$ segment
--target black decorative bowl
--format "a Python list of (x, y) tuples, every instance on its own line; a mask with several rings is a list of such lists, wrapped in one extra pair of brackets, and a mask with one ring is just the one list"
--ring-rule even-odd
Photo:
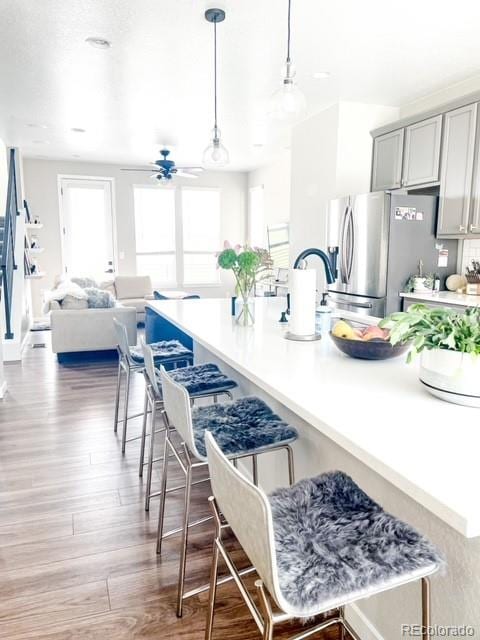
[(399, 356), (406, 353), (410, 347), (409, 343), (392, 346), (390, 342), (379, 339), (374, 339), (367, 341), (346, 339), (346, 338), (337, 337), (330, 333), (330, 337), (339, 350), (351, 357), (360, 359), (375, 360), (383, 360)]

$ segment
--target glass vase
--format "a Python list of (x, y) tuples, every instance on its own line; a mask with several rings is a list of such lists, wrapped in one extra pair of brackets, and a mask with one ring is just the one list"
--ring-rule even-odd
[(244, 296), (242, 295), (238, 296), (236, 300), (235, 317), (237, 324), (244, 326), (250, 326), (254, 325), (255, 321), (255, 300), (254, 295), (250, 293)]

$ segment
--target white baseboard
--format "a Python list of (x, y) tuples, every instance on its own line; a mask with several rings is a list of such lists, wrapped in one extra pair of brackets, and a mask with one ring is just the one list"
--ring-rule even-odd
[(365, 616), (355, 603), (347, 606), (345, 610), (345, 615), (346, 619), (353, 629), (362, 640), (384, 640), (383, 636), (378, 631), (366, 616)]

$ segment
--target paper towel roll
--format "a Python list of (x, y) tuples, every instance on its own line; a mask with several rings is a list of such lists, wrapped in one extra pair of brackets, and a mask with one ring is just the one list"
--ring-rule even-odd
[(292, 334), (300, 336), (313, 335), (315, 332), (316, 289), (316, 279), (317, 273), (315, 269), (291, 269), (289, 277), (290, 305), (291, 310), (290, 314), (289, 329)]

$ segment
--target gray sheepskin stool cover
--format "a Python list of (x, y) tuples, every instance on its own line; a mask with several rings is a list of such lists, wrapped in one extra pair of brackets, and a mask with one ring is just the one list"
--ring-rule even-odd
[(192, 396), (230, 390), (237, 387), (237, 383), (232, 379), (227, 377), (219, 368), (216, 364), (210, 363), (178, 368), (170, 371), (169, 374), (174, 381), (185, 387), (188, 393)]
[(206, 451), (204, 437), (206, 429), (211, 432), (223, 453), (227, 456), (290, 443), (297, 439), (298, 435), (296, 430), (281, 420), (263, 401), (256, 397), (244, 397), (236, 401), (193, 408), (192, 416), (195, 444), (200, 455), (206, 458)]
[[(154, 360), (155, 364), (161, 364), (161, 362), (177, 358), (183, 358), (193, 360), (193, 352), (188, 349), (177, 340), (171, 340), (167, 341), (161, 341), (149, 344), (153, 352)], [(139, 364), (143, 364), (144, 360), (142, 350), (142, 348), (137, 346), (130, 349), (130, 353), (133, 360)]]
[(339, 597), (347, 602), (360, 591), (374, 592), (397, 582), (420, 570), (434, 569), (444, 563), (441, 555), (431, 543), (410, 526), (387, 513), (357, 486), (349, 476), (338, 470), (297, 482), (294, 486), (274, 491), (269, 497), (271, 503), (280, 588), (287, 602), (298, 610), (312, 610)]

